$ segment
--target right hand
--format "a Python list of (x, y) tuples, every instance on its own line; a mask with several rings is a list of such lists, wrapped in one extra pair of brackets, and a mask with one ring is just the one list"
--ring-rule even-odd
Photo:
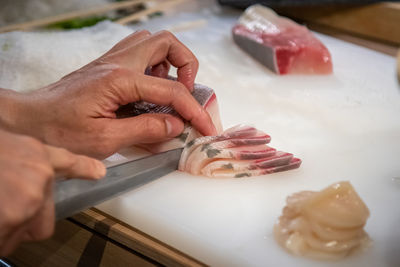
[(20, 242), (46, 239), (51, 236), (54, 230), (55, 217), (53, 197), (52, 193), (55, 174), (59, 174), (68, 178), (77, 177), (87, 179), (98, 179), (104, 176), (106, 172), (104, 165), (99, 161), (88, 157), (74, 154), (64, 149), (45, 145), (31, 137), (13, 134), (0, 129), (0, 253), (0, 257), (8, 255), (15, 249)]

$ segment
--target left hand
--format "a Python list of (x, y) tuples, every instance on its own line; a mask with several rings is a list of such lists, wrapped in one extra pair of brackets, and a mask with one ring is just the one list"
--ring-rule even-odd
[[(198, 61), (192, 53), (170, 33), (165, 31), (152, 35), (146, 31), (140, 31), (129, 36), (117, 44), (104, 55), (80, 69), (64, 77), (59, 81), (35, 92), (23, 95), (9, 93), (11, 101), (15, 102), (12, 106), (12, 119), (7, 123), (3, 123), (9, 130), (34, 136), (46, 143), (66, 148), (73, 152), (100, 158), (104, 158), (114, 153), (121, 148), (140, 143), (153, 143), (167, 140), (180, 134), (183, 130), (184, 124), (180, 118), (166, 114), (146, 114), (129, 118), (117, 119), (115, 112), (122, 105), (142, 100), (160, 105), (171, 106), (186, 120), (190, 122), (202, 135), (214, 135), (216, 131), (209, 115), (197, 102), (190, 93), (193, 86), (198, 67)], [(172, 81), (157, 76), (166, 76), (170, 63), (177, 68), (178, 81)], [(156, 76), (144, 75), (146, 68), (151, 68), (151, 73)]]

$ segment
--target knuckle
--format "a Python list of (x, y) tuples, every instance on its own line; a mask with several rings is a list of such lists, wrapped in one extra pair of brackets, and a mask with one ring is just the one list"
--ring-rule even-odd
[(63, 163), (67, 169), (71, 169), (75, 165), (77, 160), (74, 154), (66, 149), (64, 148), (59, 148), (59, 152), (63, 155), (64, 161)]
[(160, 120), (150, 117), (145, 117), (143, 121), (143, 126), (145, 130), (146, 128), (146, 134), (151, 137), (156, 137), (162, 135), (163, 133), (162, 129), (164, 128), (164, 122), (163, 124)]
[(186, 88), (183, 84), (179, 82), (175, 82), (173, 86), (172, 88), (171, 86), (171, 99), (178, 97), (187, 93), (187, 89)]
[(25, 193), (25, 198), (26, 202), (28, 202), (31, 207), (35, 208), (41, 206), (41, 205), (44, 200), (44, 196), (42, 191), (33, 189), (26, 192)]
[(44, 152), (45, 150), (45, 149), (42, 143), (38, 140), (32, 137), (28, 136), (20, 136), (21, 140), (20, 141), (25, 144), (25, 145), (31, 149), (35, 150), (39, 152)]
[(42, 179), (44, 183), (46, 183), (50, 180), (52, 180), (55, 174), (54, 170), (51, 165), (47, 162), (45, 163), (36, 165), (36, 169), (40, 179)]
[(162, 30), (158, 32), (158, 35), (162, 37), (170, 39), (168, 38), (175, 38), (175, 37), (170, 31), (164, 30)]
[(147, 30), (143, 29), (145, 30), (141, 30), (137, 32), (142, 33), (146, 35), (151, 35), (151, 33)]
[(54, 232), (54, 223), (52, 222), (50, 223), (48, 223), (47, 227), (44, 227), (41, 232), (39, 236), (38, 237), (39, 240), (42, 240), (50, 238), (53, 234)]
[(110, 138), (110, 134), (106, 133), (102, 133), (97, 139), (96, 137), (97, 142), (93, 142), (91, 145), (91, 150), (93, 153), (92, 157), (93, 156), (97, 158), (104, 158), (111, 155), (117, 151), (117, 148), (115, 142)]
[(176, 41), (177, 39), (174, 34), (173, 35), (170, 31), (164, 30), (161, 31), (157, 33), (157, 35), (162, 38), (160, 39), (166, 42), (166, 44), (170, 44)]
[(22, 223), (24, 220), (24, 219), (21, 214), (23, 213), (18, 212), (14, 209), (9, 208), (4, 211), (3, 210), (4, 219), (2, 224), (2, 228), (4, 229), (8, 229), (13, 228), (18, 225)]

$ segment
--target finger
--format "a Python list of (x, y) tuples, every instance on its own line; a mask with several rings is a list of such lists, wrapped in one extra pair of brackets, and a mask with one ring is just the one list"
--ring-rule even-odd
[(24, 241), (36, 241), (43, 240), (48, 238), (52, 235), (54, 231), (55, 217), (55, 211), (53, 199), (53, 182), (46, 189), (46, 198), (42, 207), (38, 213), (33, 217), (27, 225), (25, 233), (22, 237)]
[(210, 116), (198, 102), (194, 98), (184, 86), (180, 82), (144, 75), (142, 75), (135, 80), (135, 87), (139, 96), (140, 100), (142, 100), (164, 106), (172, 106), (184, 119), (188, 121), (203, 135), (216, 135), (216, 130)]
[(167, 78), (170, 68), (170, 63), (166, 61), (163, 62), (152, 67), (151, 66), (150, 75), (153, 76), (163, 78)]
[(50, 163), (53, 167), (56, 173), (65, 175), (68, 178), (98, 179), (106, 175), (106, 168), (102, 162), (92, 158), (85, 156), (72, 153), (65, 149), (61, 148), (54, 147), (46, 145), (46, 147), (49, 157)]
[(167, 31), (161, 31), (144, 40), (142, 45), (150, 45), (146, 51), (150, 57), (149, 65), (153, 65), (162, 61), (166, 58), (171, 64), (177, 68), (178, 81), (184, 84), (188, 89), (192, 90), (198, 69), (198, 61), (194, 54), (171, 33)]
[(139, 30), (141, 31), (137, 31), (129, 35), (120, 41), (109, 50), (106, 54), (106, 55), (112, 53), (113, 53), (126, 48), (134, 45), (143, 40), (151, 35), (151, 34), (149, 31), (145, 30)]
[[(119, 63), (129, 67), (139, 68), (143, 72), (149, 66), (153, 66), (159, 64), (167, 59), (170, 63), (178, 69), (177, 73), (178, 75), (178, 81), (184, 84), (189, 90), (193, 89), (194, 82), (198, 69), (198, 61), (194, 54), (171, 33), (166, 31), (161, 31), (144, 39), (138, 44), (124, 51), (125, 56), (119, 58)], [(144, 66), (142, 61), (137, 61), (137, 51), (143, 51), (140, 56), (142, 57), (146, 64)]]
[(155, 143), (167, 140), (177, 136), (182, 133), (185, 124), (177, 117), (167, 114), (143, 114), (138, 116), (123, 119), (113, 120), (110, 121), (110, 127), (115, 133), (113, 136), (115, 141), (119, 143), (118, 147), (125, 147), (140, 143)]
[(23, 240), (23, 238), (26, 232), (26, 226), (24, 225), (16, 229), (6, 238), (0, 243), (0, 257), (3, 257), (11, 254)]

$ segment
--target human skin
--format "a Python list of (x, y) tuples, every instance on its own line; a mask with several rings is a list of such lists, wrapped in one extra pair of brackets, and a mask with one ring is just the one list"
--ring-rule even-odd
[[(204, 135), (215, 135), (216, 131), (209, 115), (196, 101), (190, 93), (193, 89), (194, 80), (198, 69), (198, 61), (191, 51), (180, 42), (171, 33), (164, 31), (152, 35), (147, 31), (139, 31), (122, 40), (104, 55), (78, 70), (66, 76), (53, 84), (30, 93), (23, 94), (4, 89), (0, 90), (0, 126), (10, 131), (31, 135), (45, 143), (65, 148), (73, 152), (87, 155), (102, 159), (116, 152), (121, 148), (137, 144), (161, 142), (177, 136), (183, 131), (184, 124), (181, 118), (188, 121)], [(117, 118), (116, 112), (120, 106), (142, 100), (160, 105), (172, 106), (182, 118), (166, 114), (148, 114), (127, 118)], [(177, 81), (165, 79), (170, 64), (177, 68)], [(145, 75), (145, 70), (150, 70), (151, 75)]]
[(15, 134), (0, 130), (0, 249), (0, 257), (10, 254), (20, 242), (46, 239), (53, 233), (55, 221), (53, 195), (53, 186), (55, 175), (62, 175), (67, 178), (72, 177), (79, 177), (85, 179), (98, 179), (104, 176), (106, 172), (104, 165), (99, 161), (85, 156), (74, 154), (64, 149), (46, 145), (31, 137)]
[[(137, 117), (118, 119), (116, 113), (119, 107), (128, 103), (142, 100), (161, 105), (170, 105), (179, 113), (182, 118), (188, 121), (204, 135), (214, 135), (216, 132), (209, 115), (190, 94), (199, 65), (193, 54), (170, 33), (162, 32), (153, 35), (146, 31), (140, 31), (129, 36), (117, 44), (103, 56), (78, 70), (64, 77), (60, 81), (30, 93), (20, 93), (5, 89), (0, 90), (0, 257), (10, 254), (20, 242), (45, 239), (52, 234), (54, 227), (54, 206), (52, 192), (55, 175), (96, 179), (105, 175), (105, 166), (100, 162), (87, 157), (74, 154), (66, 150), (99, 158), (104, 158), (116, 152), (121, 148), (136, 144), (159, 142), (179, 135), (183, 129), (183, 122), (180, 118), (165, 114), (144, 114)], [(171, 64), (177, 68), (178, 80), (173, 81), (165, 79)], [(144, 75), (146, 69), (151, 75)], [(66, 148), (57, 148), (49, 145)]]

